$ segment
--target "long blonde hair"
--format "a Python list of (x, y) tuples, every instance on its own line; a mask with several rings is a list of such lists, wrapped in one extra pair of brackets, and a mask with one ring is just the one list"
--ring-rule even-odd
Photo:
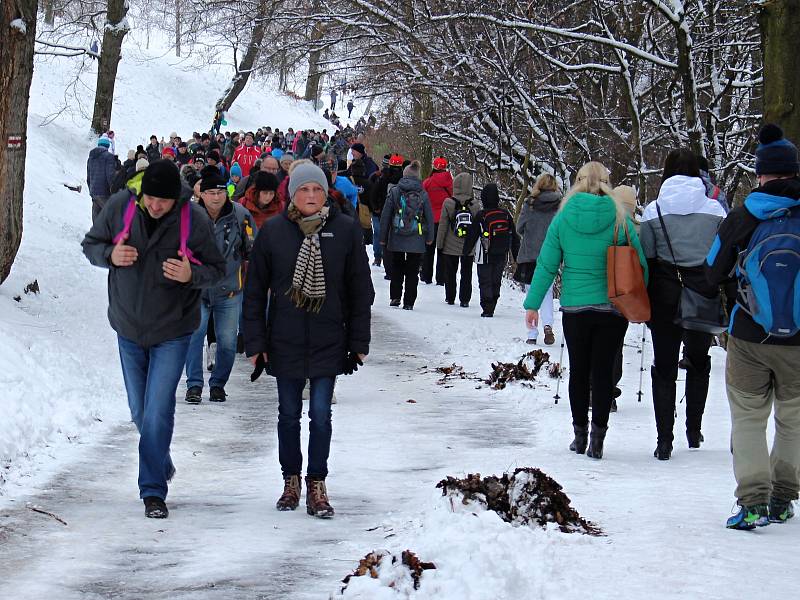
[(554, 176), (548, 173), (539, 175), (531, 192), (531, 198), (534, 199), (539, 196), (542, 192), (549, 191), (558, 191), (558, 183)]
[(608, 196), (613, 200), (616, 211), (616, 223), (621, 224), (625, 222), (626, 214), (621, 202), (617, 198), (611, 186), (610, 182), (608, 169), (601, 163), (596, 161), (590, 161), (581, 167), (576, 176), (575, 182), (569, 190), (562, 201), (560, 208), (563, 211), (568, 202), (578, 193), (586, 193), (601, 196)]

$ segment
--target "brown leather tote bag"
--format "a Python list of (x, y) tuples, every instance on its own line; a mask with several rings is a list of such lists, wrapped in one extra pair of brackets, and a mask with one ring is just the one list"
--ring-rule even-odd
[(651, 311), (649, 299), (644, 280), (643, 271), (636, 249), (632, 246), (626, 222), (624, 228), (627, 243), (626, 247), (617, 245), (618, 235), (618, 224), (614, 228), (613, 245), (607, 249), (607, 269), (608, 297), (617, 310), (631, 323), (640, 323), (649, 321), (651, 317)]

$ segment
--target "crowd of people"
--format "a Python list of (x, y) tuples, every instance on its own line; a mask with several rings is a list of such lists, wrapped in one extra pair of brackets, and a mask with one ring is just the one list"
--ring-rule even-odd
[[(573, 431), (571, 451), (601, 460), (622, 373), (622, 346), (629, 322), (608, 290), (609, 247), (633, 247), (647, 292), (654, 354), (651, 375), (656, 431), (655, 459), (670, 460), (673, 451), (678, 368), (685, 367), (687, 447), (699, 449), (711, 367), (709, 347), (728, 324), (726, 379), (733, 423), (732, 447), (740, 511), (728, 520), (728, 528), (748, 529), (790, 519), (800, 486), (800, 376), (794, 366), (800, 358), (800, 313), (798, 307), (800, 260), (800, 181), (797, 149), (775, 125), (762, 128), (755, 164), (759, 187), (734, 209), (711, 179), (706, 159), (680, 147), (666, 155), (658, 196), (639, 213), (635, 189), (611, 184), (608, 168), (595, 161), (582, 165), (567, 192), (551, 173), (539, 176), (515, 219), (495, 182), (477, 188), (471, 171), (454, 172), (445, 156), (434, 158), (430, 176), (422, 178), (423, 165), (396, 153), (385, 155), (379, 165), (368, 153), (363, 137), (350, 132), (274, 130), (193, 135), (189, 144), (173, 132), (168, 142), (153, 136), (120, 164), (113, 153), (113, 134), (103, 135), (89, 155), (87, 171), (94, 225), (82, 244), (91, 263), (109, 269), (109, 319), (119, 338), (120, 355), (132, 417), (141, 435), (139, 487), (148, 517), (167, 517), (167, 485), (175, 470), (169, 454), (177, 386), (185, 371), (187, 403), (202, 403), (205, 365), (211, 372), (209, 400), (222, 403), (236, 352), (245, 352), (254, 366), (253, 381), (265, 370), (277, 379), (279, 459), (285, 484), (276, 508), (289, 511), (298, 508), (303, 484), (300, 427), (304, 387), (309, 386), (310, 434), (305, 482), (307, 513), (324, 518), (334, 516), (325, 484), (331, 436), (331, 406), (336, 376), (356, 372), (369, 353), (373, 283), (365, 245), (372, 245), (374, 268), (384, 268), (390, 306), (414, 311), (420, 282), (442, 286), (444, 303), (469, 308), (476, 267), (482, 318), (494, 317), (506, 271), (514, 264), (513, 278), (525, 286), (526, 342), (555, 344), (554, 285), (559, 275), (563, 336), (569, 355), (569, 392)], [(766, 447), (766, 425), (774, 404), (777, 436), (770, 455)]]

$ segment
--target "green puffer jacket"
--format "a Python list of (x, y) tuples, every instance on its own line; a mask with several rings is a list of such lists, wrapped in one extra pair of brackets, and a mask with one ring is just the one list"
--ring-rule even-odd
[[(586, 193), (577, 193), (554, 218), (548, 230), (537, 261), (533, 280), (524, 303), (525, 310), (539, 309), (547, 290), (553, 282), (560, 267), (563, 262), (561, 306), (583, 306), (605, 304), (609, 303), (607, 284), (607, 248), (612, 245), (613, 232), (616, 218), (616, 208), (613, 200), (607, 196), (598, 196)], [(647, 263), (632, 221), (626, 218), (632, 244), (638, 252), (646, 284), (648, 277)], [(627, 245), (624, 230), (619, 229), (618, 245)]]

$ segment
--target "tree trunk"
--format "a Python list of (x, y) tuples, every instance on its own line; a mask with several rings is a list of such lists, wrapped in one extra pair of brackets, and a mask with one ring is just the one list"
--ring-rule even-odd
[[(304, 99), (308, 101), (314, 101), (314, 109), (318, 110), (317, 101), (319, 93), (319, 87), (321, 76), (318, 62), (321, 57), (321, 50), (314, 50), (309, 55), (309, 66)], [(310, 36), (312, 45), (322, 39), (323, 33), (321, 26), (315, 23)], [(315, 0), (312, 5), (311, 11), (314, 15), (319, 9), (319, 1)]]
[(229, 85), (215, 106), (218, 114), (228, 111), (245, 87), (252, 72), (253, 67), (261, 50), (263, 40), (268, 22), (271, 15), (270, 10), (273, 4), (267, 0), (261, 0), (259, 3), (252, 34), (247, 50), (238, 67), (236, 72)]
[(175, 16), (176, 54), (177, 58), (181, 56), (181, 44), (180, 46), (181, 38), (181, 23), (180, 0), (175, 0)]
[(30, 88), (33, 71), (33, 58), (38, 6), (38, 0), (4, 0), (0, 5), (0, 37), (4, 38), (0, 46), (0, 284), (7, 278), (21, 242), (23, 223), (23, 197), (27, 140), (27, 122)]
[(118, 66), (121, 56), (121, 47), (124, 36), (130, 29), (126, 18), (128, 7), (126, 0), (107, 0), (107, 14), (99, 63), (94, 109), (91, 128), (94, 133), (98, 135), (109, 130), (113, 104), (113, 96)]
[(762, 35), (764, 70), (764, 121), (779, 124), (785, 132), (786, 137), (796, 143), (800, 143), (800, 88), (797, 84), (796, 60), (800, 53), (800, 0), (773, 0), (763, 3), (759, 18)]
[(54, 0), (44, 0), (44, 8), (45, 12), (44, 21), (46, 25), (53, 26), (54, 24), (54, 8), (53, 4)]

